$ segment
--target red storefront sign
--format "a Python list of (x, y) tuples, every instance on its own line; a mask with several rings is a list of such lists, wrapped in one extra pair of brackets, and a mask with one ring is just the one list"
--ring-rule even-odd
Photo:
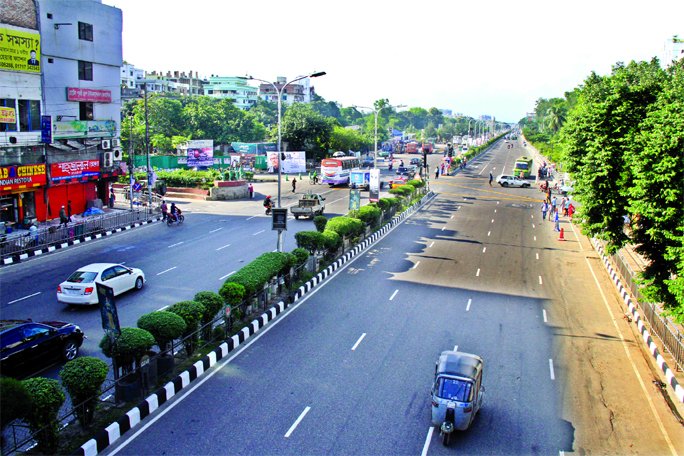
[(64, 162), (51, 164), (51, 180), (55, 183), (75, 179), (81, 179), (95, 176), (95, 177), (99, 176), (100, 170), (100, 160), (83, 160), (85, 161)]
[(45, 164), (38, 164), (34, 165), (0, 167), (0, 191), (33, 187), (46, 184)]
[(75, 88), (67, 87), (67, 101), (90, 102), (111, 103), (111, 91), (82, 88)]

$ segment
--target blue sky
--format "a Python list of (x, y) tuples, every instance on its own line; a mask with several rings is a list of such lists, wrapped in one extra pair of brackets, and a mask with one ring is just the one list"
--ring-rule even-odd
[(195, 71), (204, 76), (250, 76), (275, 81), (277, 76), (292, 78), (315, 71), (326, 71), (328, 75), (312, 80), (318, 94), (328, 101), (368, 106), (379, 98), (388, 98), (392, 104), (444, 108), (474, 116), (485, 114), (514, 123), (534, 108), (535, 99), (559, 96), (579, 85), (593, 71), (606, 75), (617, 61), (646, 60), (663, 55), (663, 43), (674, 35), (684, 36), (684, 1), (653, 0), (645, 3), (595, 0), (578, 0), (571, 2), (524, 0), (516, 2), (492, 1), (466, 3), (429, 0), (387, 2), (352, 0), (344, 2), (296, 1), (227, 2), (210, 0), (178, 1), (102, 0), (123, 10), (123, 59), (147, 71)]

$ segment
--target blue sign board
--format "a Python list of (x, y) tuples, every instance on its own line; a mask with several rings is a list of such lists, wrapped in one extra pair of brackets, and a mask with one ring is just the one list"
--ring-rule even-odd
[(52, 143), (52, 121), (51, 116), (47, 115), (43, 115), (41, 118), (41, 142), (46, 143)]

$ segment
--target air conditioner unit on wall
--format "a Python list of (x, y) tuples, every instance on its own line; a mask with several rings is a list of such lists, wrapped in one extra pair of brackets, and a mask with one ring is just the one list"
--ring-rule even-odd
[(121, 140), (118, 138), (114, 138), (116, 139), (112, 139), (112, 147), (116, 148), (121, 146)]
[(101, 147), (103, 150), (107, 150), (111, 149), (111, 140), (103, 140), (101, 143)]
[(116, 161), (121, 161), (122, 159), (122, 153), (121, 149), (116, 148), (112, 150), (113, 160)]
[(111, 152), (105, 152), (104, 155), (104, 165), (102, 165), (106, 168), (114, 166), (113, 165), (113, 153)]

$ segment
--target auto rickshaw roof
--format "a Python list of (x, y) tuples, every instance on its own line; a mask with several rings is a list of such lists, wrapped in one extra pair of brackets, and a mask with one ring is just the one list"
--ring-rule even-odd
[(475, 380), (482, 370), (483, 364), (483, 360), (478, 356), (462, 352), (448, 351), (443, 351), (439, 358), (436, 373), (439, 374), (449, 374), (459, 376)]

